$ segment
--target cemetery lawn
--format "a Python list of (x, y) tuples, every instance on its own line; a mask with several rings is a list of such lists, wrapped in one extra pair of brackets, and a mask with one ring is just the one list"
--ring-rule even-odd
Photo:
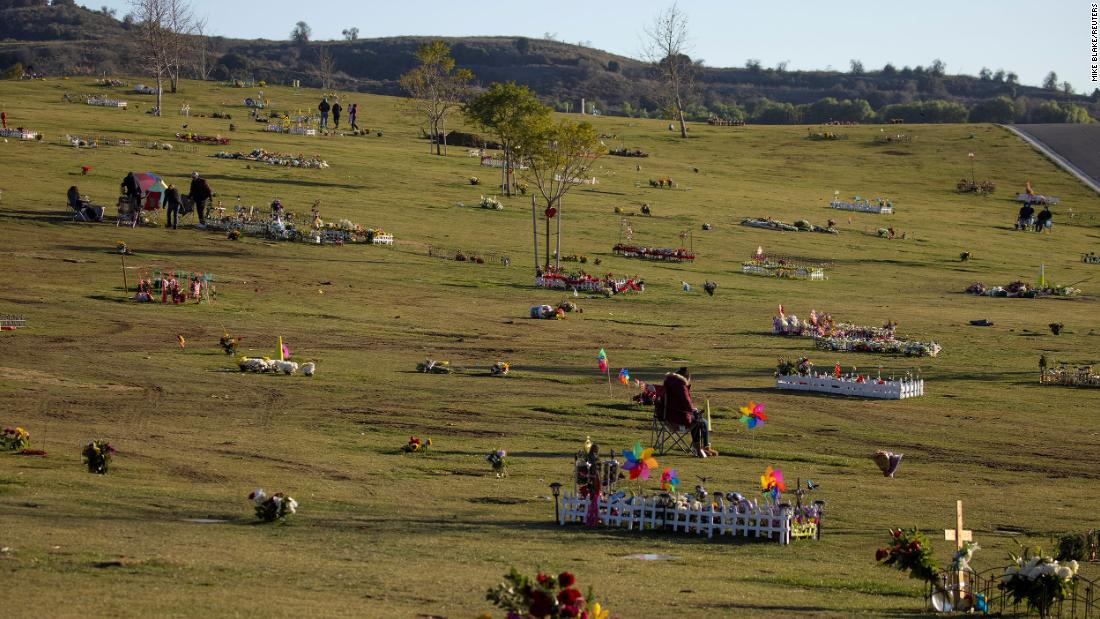
[[(367, 137), (311, 138), (264, 133), (240, 102), (256, 91), (185, 81), (159, 119), (146, 114), (153, 97), (129, 95), (130, 111), (63, 103), (62, 92), (100, 92), (88, 78), (0, 83), (0, 105), (10, 121), (46, 134), (43, 142), (0, 142), (0, 313), (24, 314), (27, 328), (0, 334), (0, 425), (25, 427), (48, 458), (0, 454), (0, 576), (17, 607), (48, 616), (247, 616), (261, 609), (312, 616), (471, 618), (490, 608), (483, 595), (512, 565), (524, 572), (570, 570), (621, 618), (816, 615), (921, 615), (924, 587), (873, 561), (891, 526), (926, 529), (942, 565), (951, 558), (941, 530), (954, 524), (955, 499), (964, 500), (966, 524), (982, 547), (971, 564), (980, 569), (1002, 566), (1021, 543), (1053, 548), (1055, 535), (1098, 527), (1100, 392), (1038, 385), (1038, 356), (1080, 364), (1100, 362), (1100, 266), (1081, 263), (1081, 253), (1100, 250), (1100, 198), (1003, 129), (992, 125), (842, 126), (848, 140), (808, 141), (806, 126), (691, 127), (691, 139), (680, 140), (659, 120), (595, 118), (608, 147), (641, 148), (651, 158), (601, 158), (597, 186), (579, 186), (563, 200), (562, 254), (586, 254), (588, 272), (639, 275), (645, 294), (575, 301), (584, 311), (557, 322), (527, 319), (530, 305), (558, 303), (565, 294), (533, 289), (530, 197), (503, 198), (503, 212), (475, 208), (499, 174), (455, 146), (448, 157), (433, 157), (397, 98), (355, 95)], [(789, 483), (813, 479), (827, 503), (822, 540), (791, 545), (556, 526), (548, 483), (570, 484), (571, 457), (587, 437), (617, 451), (649, 437), (651, 411), (629, 404), (635, 390), (609, 384), (595, 369), (598, 349), (606, 348), (611, 368), (651, 382), (682, 364), (692, 367), (696, 399), (710, 398), (718, 459), (661, 456), (689, 489), (705, 477), (708, 490), (756, 495), (765, 466), (780, 466)], [(193, 215), (181, 229), (113, 227), (117, 186), (130, 170), (156, 172), (186, 191), (190, 171), (199, 170), (230, 211), (236, 199), (264, 210), (274, 197), (304, 216), (317, 199), (324, 220), (346, 219), (396, 234), (394, 248), (277, 243), (196, 230)], [(899, 321), (899, 333), (944, 346), (938, 359), (817, 352), (811, 341), (768, 335), (777, 304), (804, 318), (814, 308), (857, 325)], [(776, 393), (772, 374), (777, 358), (803, 356), (828, 369), (836, 362), (885, 375), (920, 371), (927, 396), (898, 402)], [(126, 302), (117, 239), (129, 245), (127, 282), (154, 266), (214, 272), (218, 297), (213, 305), (166, 306)], [(243, 375), (217, 345), (223, 330), (241, 338), (244, 354), (273, 356), (281, 334), (296, 361), (316, 360), (315, 377)], [(823, 283), (742, 276), (739, 264), (758, 248), (833, 262)], [(636, 244), (675, 248), (680, 231), (691, 231), (695, 264), (657, 264), (610, 255), (621, 229), (615, 206), (634, 213), (644, 201), (654, 215), (627, 217)], [(1049, 279), (1085, 290), (1076, 300), (987, 298), (962, 294), (968, 284), (1035, 280), (1041, 263)], [(1037, 191), (1059, 197), (1052, 235), (1014, 232), (1015, 194), (1028, 179)], [(332, 166), (321, 171), (211, 158), (216, 151), (256, 149), (322, 155)], [(258, 487), (298, 498), (300, 513), (285, 525), (256, 525), (247, 493)], [(742, 217), (838, 222), (839, 235), (776, 232), (739, 226)], [(70, 184), (107, 206), (110, 224), (72, 224), (63, 198)], [(890, 197), (897, 214), (884, 216), (826, 209), (833, 193)], [(80, 446), (102, 437), (119, 449), (108, 476), (89, 475), (80, 464)], [(312, 109), (320, 92), (267, 87), (275, 110)], [(131, 137), (132, 145), (78, 150), (58, 143), (63, 134)], [(997, 183), (992, 196), (954, 194), (956, 180), (971, 173), (967, 153), (976, 153), (976, 177)], [(510, 266), (429, 258), (427, 246), (510, 258)], [(751, 435), (736, 420), (736, 408), (749, 400), (764, 401), (769, 422)], [(185, 146), (172, 138), (185, 122), (193, 132), (230, 136), (230, 146)], [(879, 448), (905, 453), (896, 479), (884, 479), (869, 458)], [(446, 376), (418, 374), (415, 365), (426, 358), (449, 361), (464, 371)], [(508, 478), (496, 480), (484, 456), (499, 447), (509, 452)], [(401, 455), (410, 434), (435, 442), (427, 456)], [(874, 144), (881, 131), (914, 135), (912, 143)], [(495, 361), (512, 363), (512, 376), (488, 378)], [(878, 238), (876, 230), (892, 225), (906, 240)], [(141, 147), (153, 139), (175, 144), (172, 152)], [(626, 560), (640, 553), (671, 555), (666, 561)], [(672, 177), (675, 189), (649, 188), (659, 177)], [(701, 291), (706, 278), (719, 283), (713, 299)], [(232, 121), (195, 116), (231, 112)], [(175, 115), (185, 101), (193, 116)], [(1046, 325), (1065, 323), (1058, 337)]]

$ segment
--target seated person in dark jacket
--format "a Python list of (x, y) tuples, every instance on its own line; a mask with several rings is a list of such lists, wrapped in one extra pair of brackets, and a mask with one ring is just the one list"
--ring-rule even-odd
[(666, 374), (663, 385), (665, 402), (665, 420), (669, 423), (689, 427), (692, 435), (692, 453), (698, 457), (718, 456), (717, 452), (711, 448), (709, 437), (709, 430), (705, 419), (693, 405), (690, 392), (690, 373), (687, 367), (683, 367), (676, 371)]
[(1042, 232), (1044, 228), (1050, 228), (1053, 214), (1049, 209), (1049, 206), (1044, 206), (1044, 209), (1037, 216), (1035, 220), (1035, 232)]
[(1034, 214), (1034, 209), (1029, 203), (1025, 203), (1019, 210), (1017, 225), (1017, 229), (1026, 230), (1031, 225)]
[(81, 196), (79, 190), (76, 186), (72, 186), (68, 189), (67, 196), (68, 205), (85, 219), (91, 221), (101, 221), (103, 216), (103, 208), (92, 204), (86, 199)]

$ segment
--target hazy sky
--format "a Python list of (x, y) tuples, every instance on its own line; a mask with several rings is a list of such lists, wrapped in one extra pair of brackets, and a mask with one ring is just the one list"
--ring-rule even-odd
[[(902, 3), (895, 0), (753, 1), (680, 0), (680, 6), (689, 16), (692, 41), (691, 57), (703, 59), (708, 67), (743, 66), (748, 58), (759, 59), (767, 68), (788, 60), (790, 69), (848, 69), (850, 59), (860, 59), (868, 70), (890, 62), (898, 67), (928, 65), (938, 57), (947, 64), (947, 72), (975, 74), (984, 66), (1016, 72), (1024, 84), (1038, 84), (1051, 69), (1080, 92), (1089, 93), (1100, 84), (1091, 81), (1091, 0), (926, 0)], [(355, 25), (363, 38), (402, 35), (491, 35), (542, 38), (548, 34), (569, 43), (583, 42), (614, 53), (637, 57), (641, 48), (640, 32), (669, 1), (665, 0), (559, 0), (537, 3), (526, 0), (404, 0), (384, 3), (372, 0), (327, 0), (309, 3), (287, 0), (190, 0), (197, 14), (208, 16), (214, 33), (231, 37), (284, 39), (299, 19), (311, 25), (315, 39), (341, 38), (341, 31)], [(129, 9), (127, 0), (105, 0), (121, 16)], [(88, 4), (99, 7), (104, 0)]]

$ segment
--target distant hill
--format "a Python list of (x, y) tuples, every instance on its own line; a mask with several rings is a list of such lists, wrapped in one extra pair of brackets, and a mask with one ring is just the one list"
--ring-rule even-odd
[[(789, 71), (752, 65), (740, 68), (699, 67), (695, 98), (688, 115), (698, 121), (713, 115), (761, 123), (824, 122), (828, 120), (870, 122), (900, 118), (910, 122), (962, 122), (967, 120), (999, 122), (1081, 122), (1100, 117), (1100, 90), (1088, 97), (1017, 84), (999, 73), (979, 77), (943, 74), (937, 67), (893, 68), (865, 72)], [(577, 111), (582, 97), (606, 114), (661, 116), (660, 89), (649, 66), (637, 60), (563, 42), (512, 37), (445, 38), (459, 66), (471, 69), (481, 84), (512, 80), (529, 86), (561, 111)], [(43, 0), (0, 0), (0, 68), (16, 65), (46, 75), (144, 74), (131, 22), (62, 1), (46, 7)], [(315, 62), (321, 45), (326, 46), (335, 59), (336, 80), (343, 89), (401, 96), (398, 78), (415, 65), (416, 46), (435, 38), (411, 36), (298, 44), (288, 41), (211, 38), (212, 80), (251, 79), (282, 83), (297, 79), (306, 85), (321, 85)]]

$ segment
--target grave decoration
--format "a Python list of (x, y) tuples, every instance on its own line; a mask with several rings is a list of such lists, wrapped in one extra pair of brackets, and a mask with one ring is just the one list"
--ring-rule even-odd
[(817, 264), (809, 263), (794, 257), (770, 256), (764, 253), (762, 247), (759, 247), (749, 260), (743, 262), (741, 272), (746, 274), (780, 278), (801, 279), (808, 279), (812, 281), (820, 281), (826, 279), (824, 269)]
[(937, 356), (942, 348), (934, 341), (927, 342), (911, 341), (898, 337), (896, 333), (897, 323), (889, 320), (881, 327), (869, 327), (835, 322), (829, 313), (818, 314), (815, 310), (811, 310), (808, 320), (802, 321), (795, 315), (786, 315), (782, 304), (778, 309), (779, 315), (772, 318), (772, 333), (778, 335), (813, 337), (815, 341), (815, 347), (820, 350), (844, 352), (869, 352), (883, 354), (903, 354), (907, 356)]
[(1089, 388), (1100, 388), (1100, 374), (1090, 365), (1072, 367), (1065, 363), (1060, 363), (1055, 367), (1046, 367), (1045, 358), (1040, 362), (1040, 384)]
[[(631, 531), (660, 531), (692, 533), (714, 539), (729, 535), (772, 539), (784, 545), (796, 539), (818, 539), (825, 501), (815, 501), (808, 505), (802, 505), (802, 492), (796, 492), (796, 505), (781, 500), (781, 494), (785, 489), (780, 471), (769, 468), (761, 479), (762, 498), (758, 500), (750, 499), (736, 492), (711, 494), (699, 484), (692, 493), (679, 493), (672, 490), (672, 470), (662, 473), (656, 481), (670, 489), (656, 494), (616, 491), (613, 482), (618, 479), (617, 463), (598, 460), (598, 448), (594, 447), (583, 467), (575, 463), (577, 482), (575, 490), (562, 495), (558, 518), (559, 525), (583, 522), (591, 527), (625, 528)], [(610, 484), (602, 484), (605, 471), (611, 475)]]
[(213, 274), (178, 270), (174, 271), (163, 271), (154, 268), (151, 273), (144, 273), (139, 280), (136, 294), (133, 301), (180, 305), (189, 301), (211, 304), (216, 297), (216, 288), (213, 284), (215, 279)]
[(199, 143), (223, 145), (228, 145), (230, 142), (229, 138), (225, 138), (219, 135), (213, 136), (209, 136), (201, 135), (190, 132), (184, 133), (176, 133), (175, 136), (177, 141), (195, 143)]
[(279, 117), (274, 117), (270, 119), (264, 128), (265, 132), (284, 133), (294, 135), (299, 135), (314, 136), (318, 135), (319, 119), (317, 116), (299, 114), (292, 117), (286, 114)]
[(1044, 282), (1037, 284), (1029, 284), (1022, 281), (1015, 281), (1002, 286), (987, 287), (983, 282), (976, 282), (967, 287), (965, 292), (969, 294), (996, 297), (1019, 298), (1055, 297), (1072, 297), (1080, 294), (1082, 290), (1069, 286), (1060, 286), (1048, 285)]
[(494, 196), (485, 197), (483, 194), (480, 198), (478, 206), (483, 209), (492, 210), (503, 210), (504, 208), (502, 202)]
[(988, 194), (994, 193), (995, 189), (995, 184), (989, 180), (977, 181), (974, 179), (968, 179), (964, 178), (959, 180), (956, 186), (956, 193), (963, 193)]
[(63, 145), (71, 146), (75, 148), (97, 148), (102, 145), (109, 146), (130, 146), (131, 140), (127, 138), (120, 138), (100, 136), (87, 136), (67, 134), (59, 139), (59, 143)]
[(1009, 554), (1014, 563), (1006, 570), (999, 588), (1005, 591), (1015, 604), (1025, 603), (1029, 611), (1037, 611), (1040, 617), (1050, 616), (1055, 604), (1065, 599), (1070, 591), (1073, 580), (1080, 566), (1076, 560), (1071, 560), (1062, 562), (1042, 553), (1041, 549), (1036, 548), (1033, 555), (1031, 548), (1025, 548), (1024, 555)]
[(219, 345), (227, 356), (236, 353), (239, 345), (239, 341), (244, 338), (238, 338), (232, 337), (228, 332), (224, 332), (219, 341)]
[(529, 313), (529, 317), (535, 319), (539, 319), (560, 320), (565, 319), (565, 310), (562, 306), (557, 307), (546, 305), (531, 306)]
[(248, 153), (220, 151), (211, 156), (218, 158), (242, 160), (263, 163), (267, 165), (317, 169), (329, 168), (329, 164), (318, 155), (306, 156), (300, 153), (296, 155), (265, 150), (261, 148), (257, 148)]
[(41, 135), (37, 132), (21, 127), (15, 128), (4, 128), (0, 129), (0, 138), (13, 138), (21, 140), (42, 140)]
[(21, 427), (6, 427), (0, 434), (0, 449), (7, 451), (21, 451), (27, 449), (30, 444), (30, 434)]
[(418, 372), (422, 373), (439, 374), (449, 374), (454, 373), (455, 370), (450, 365), (448, 361), (437, 361), (430, 359), (418, 363), (416, 368)]
[(555, 182), (563, 183), (568, 183), (576, 185), (598, 185), (599, 181), (595, 176), (591, 177), (564, 177), (559, 174), (555, 174), (554, 178)]
[(1100, 264), (1100, 255), (1098, 255), (1094, 252), (1090, 252), (1082, 255), (1082, 262), (1089, 264)]
[(507, 477), (507, 469), (508, 463), (506, 450), (498, 449), (486, 456), (486, 460), (490, 463), (491, 467), (497, 478)]
[(644, 152), (639, 149), (630, 149), (623, 147), (625, 148), (609, 149), (608, 154), (613, 156), (628, 157), (646, 158), (650, 156), (649, 153)]
[(913, 142), (913, 135), (899, 133), (895, 134), (888, 134), (884, 132), (880, 132), (880, 134), (876, 135), (874, 142), (878, 144), (886, 144), (903, 143), (907, 144)]
[(695, 260), (696, 254), (685, 248), (657, 248), (631, 245), (620, 243), (613, 246), (613, 254), (624, 257), (673, 262), (691, 262)]
[(293, 213), (284, 212), (281, 202), (276, 199), (277, 206), (273, 203), (271, 214), (266, 216), (254, 206), (244, 207), (239, 202), (235, 205), (233, 214), (227, 215), (224, 207), (219, 206), (206, 218), (207, 229), (227, 232), (238, 231), (244, 235), (274, 240), (281, 240), (320, 244), (352, 244), (393, 245), (394, 237), (379, 228), (367, 228), (345, 219), (335, 222), (326, 222), (319, 216), (318, 203), (314, 203), (310, 218), (300, 222)]
[(107, 474), (113, 456), (117, 451), (108, 441), (102, 440), (93, 440), (82, 449), (82, 462), (86, 465), (89, 473), (105, 475)]
[(758, 228), (791, 232), (806, 231), (833, 234), (838, 234), (839, 232), (836, 228), (830, 225), (823, 227), (815, 225), (806, 220), (798, 220), (793, 224), (788, 223), (777, 220), (770, 217), (764, 218), (745, 218), (741, 221), (741, 225)]
[(746, 126), (746, 121), (742, 120), (734, 120), (723, 118), (713, 117), (712, 115), (707, 121), (710, 126)]
[(129, 86), (129, 82), (128, 82), (114, 78), (99, 78), (94, 81), (94, 85), (108, 88), (119, 87), (125, 87)]
[[(498, 168), (503, 168), (505, 164), (503, 154), (495, 154), (493, 155), (488, 155), (480, 156), (480, 166)], [(510, 165), (511, 169), (527, 170), (528, 166), (518, 161), (513, 160)]]
[(551, 266), (546, 268), (540, 268), (536, 271), (535, 286), (543, 288), (582, 291), (611, 295), (632, 292), (645, 292), (645, 282), (639, 279), (617, 277), (610, 273), (601, 278), (587, 274), (583, 271), (575, 272), (564, 272), (560, 268)]
[(893, 203), (889, 199), (876, 197), (871, 199), (866, 199), (859, 196), (854, 196), (850, 201), (846, 201), (839, 198), (839, 192), (834, 192), (834, 197), (829, 204), (829, 208), (867, 213), (882, 214), (893, 214)]
[(1025, 191), (1021, 193), (1016, 193), (1014, 201), (1030, 204), (1047, 205), (1057, 205), (1061, 201), (1056, 197), (1043, 195), (1034, 192), (1029, 181), (1027, 181), (1025, 187)]
[(510, 371), (510, 364), (506, 362), (495, 362), (490, 368), (490, 375), (495, 376), (507, 376)]
[(301, 364), (284, 359), (271, 359), (267, 357), (250, 357), (242, 356), (237, 359), (238, 368), (243, 372), (293, 375), (298, 373), (308, 377), (314, 375), (316, 366), (314, 362), (309, 362)]
[(915, 529), (904, 531), (900, 529), (893, 529), (889, 531), (891, 537), (889, 546), (876, 550), (876, 561), (887, 567), (891, 567), (908, 574), (910, 578), (922, 580), (931, 583), (935, 581), (940, 570), (935, 561), (930, 542), (924, 534)]
[(893, 478), (903, 457), (903, 454), (896, 454), (892, 452), (884, 450), (877, 450), (872, 455), (872, 459), (883, 474), (884, 477)]
[(85, 103), (92, 106), (127, 109), (128, 103), (124, 100), (92, 95), (81, 95)]
[(656, 188), (674, 188), (675, 185), (672, 179), (668, 177), (662, 177), (655, 180), (651, 179), (649, 181), (649, 186)]
[(0, 314), (0, 331), (13, 331), (26, 326), (26, 320), (23, 315), (11, 314)]
[(807, 139), (815, 141), (824, 141), (845, 140), (849, 139), (847, 135), (833, 131), (808, 129), (808, 134)]
[(423, 441), (418, 437), (410, 436), (408, 442), (400, 448), (403, 453), (423, 454), (428, 452), (433, 443), (430, 437)]
[(855, 397), (864, 397), (878, 399), (905, 399), (924, 395), (924, 380), (918, 377), (914, 378), (908, 371), (903, 377), (882, 379), (881, 372), (875, 377), (859, 373), (853, 367), (851, 372), (842, 374), (839, 362), (835, 367), (832, 374), (814, 372), (814, 365), (805, 357), (796, 362), (786, 359), (780, 359), (775, 372), (776, 388), (782, 390), (805, 391)]
[[(599, 602), (592, 602), (592, 588), (588, 588), (588, 598), (583, 595), (571, 572), (562, 572), (556, 577), (539, 572), (535, 578), (529, 578), (513, 568), (504, 576), (504, 582), (488, 590), (486, 599), (507, 612), (508, 619), (559, 619), (563, 618), (608, 619), (609, 611)], [(489, 617), (487, 612), (481, 617)]]
[(285, 521), (290, 516), (295, 514), (299, 504), (294, 498), (279, 492), (268, 497), (262, 488), (258, 488), (249, 494), (248, 498), (252, 501), (256, 516), (260, 520), (266, 522)]

